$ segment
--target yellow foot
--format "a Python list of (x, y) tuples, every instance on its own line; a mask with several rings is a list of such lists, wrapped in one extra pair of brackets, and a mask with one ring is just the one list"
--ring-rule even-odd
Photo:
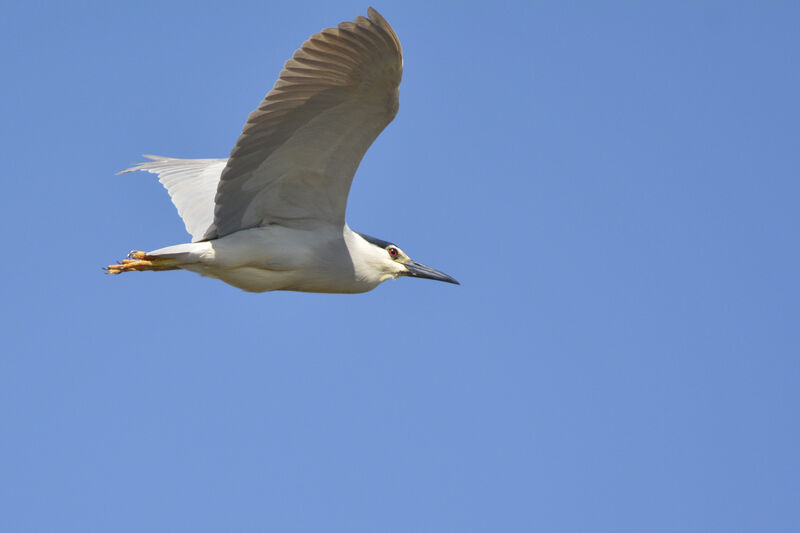
[(148, 258), (145, 252), (133, 250), (128, 253), (126, 259), (130, 259), (143, 260)]
[(119, 263), (107, 266), (103, 269), (109, 274), (120, 274), (124, 272), (155, 270), (172, 270), (177, 269), (176, 262), (172, 259), (168, 259), (148, 256), (145, 252), (139, 251), (132, 251), (128, 254), (127, 259), (122, 259)]

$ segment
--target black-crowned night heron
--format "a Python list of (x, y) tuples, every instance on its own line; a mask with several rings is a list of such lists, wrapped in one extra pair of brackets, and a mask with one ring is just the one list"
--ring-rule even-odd
[(412, 260), (395, 244), (352, 231), (345, 222), (347, 197), (355, 171), (369, 146), (397, 113), (399, 101), (398, 90), (403, 68), (401, 46), (393, 29), (377, 11), (369, 7), (368, 18), (359, 17), (311, 36), (285, 65), (276, 84), (249, 118), (228, 159), (183, 159), (147, 156), (150, 160), (122, 172), (142, 170), (158, 174), (192, 237), (193, 241), (148, 252), (132, 251), (127, 259), (106, 268), (112, 275), (131, 271), (183, 269), (218, 279), (252, 293), (279, 290), (333, 293), (357, 293), (369, 291), (387, 279), (408, 276), (458, 283), (454, 278)]

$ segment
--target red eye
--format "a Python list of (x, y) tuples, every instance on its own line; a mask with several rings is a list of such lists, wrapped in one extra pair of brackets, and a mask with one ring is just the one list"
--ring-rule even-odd
[(389, 247), (388, 250), (389, 253), (392, 258), (396, 258), (398, 255), (398, 250), (394, 247)]

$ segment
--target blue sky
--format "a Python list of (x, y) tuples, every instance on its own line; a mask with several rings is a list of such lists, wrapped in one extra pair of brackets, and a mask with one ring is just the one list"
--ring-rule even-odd
[(406, 59), (400, 113), (367, 153), (354, 182), (347, 219), (353, 229), (396, 242), (413, 258), (454, 275), (463, 286), (408, 279), (388, 282), (367, 295), (250, 294), (184, 271), (105, 277), (99, 268), (135, 249), (153, 249), (189, 239), (165, 192), (151, 174), (113, 175), (150, 153), (181, 157), (226, 157), (248, 115), (272, 85), (283, 63), (310, 34), (366, 12), (367, 4), (344, 2), (268, 2), (4, 3), (0, 20), (0, 111), (4, 169), (0, 384), (0, 530), (33, 532), (248, 531), (609, 531), (797, 531), (800, 527), (800, 306), (798, 237), (800, 186), (800, 40), (797, 3), (538, 3), (390, 2), (375, 5), (400, 35)]

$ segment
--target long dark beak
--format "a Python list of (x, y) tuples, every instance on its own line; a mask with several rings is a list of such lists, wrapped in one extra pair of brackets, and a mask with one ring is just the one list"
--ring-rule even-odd
[(408, 276), (431, 279), (460, 285), (460, 283), (449, 275), (422, 264), (409, 260), (403, 264), (407, 267), (407, 274)]

